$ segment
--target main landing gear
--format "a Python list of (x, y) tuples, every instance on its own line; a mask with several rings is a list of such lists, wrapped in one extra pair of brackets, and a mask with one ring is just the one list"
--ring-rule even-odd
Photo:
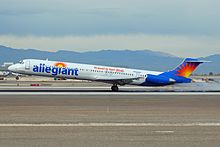
[(112, 91), (114, 92), (118, 92), (119, 89), (117, 85), (113, 85), (111, 88)]
[(17, 77), (14, 79), (19, 80), (20, 79), (19, 76), (15, 76)]

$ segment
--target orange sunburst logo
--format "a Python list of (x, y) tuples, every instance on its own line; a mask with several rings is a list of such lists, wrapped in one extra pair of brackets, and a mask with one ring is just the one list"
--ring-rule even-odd
[(191, 74), (196, 68), (198, 65), (195, 63), (184, 63), (186, 64), (183, 63), (179, 68), (178, 72), (177, 70), (178, 74), (176, 75), (181, 76), (188, 78)]
[(64, 63), (62, 62), (58, 62), (53, 65), (60, 68), (64, 68), (68, 66)]

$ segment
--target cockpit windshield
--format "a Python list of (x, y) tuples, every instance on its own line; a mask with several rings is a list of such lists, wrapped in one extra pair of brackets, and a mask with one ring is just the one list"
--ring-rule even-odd
[(24, 64), (24, 63), (23, 59), (22, 61), (19, 61), (19, 64)]

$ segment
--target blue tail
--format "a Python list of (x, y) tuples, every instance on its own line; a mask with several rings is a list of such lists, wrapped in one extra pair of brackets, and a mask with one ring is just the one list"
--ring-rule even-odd
[(186, 58), (178, 67), (171, 71), (170, 72), (176, 76), (178, 76), (188, 78), (196, 69), (201, 63), (207, 62), (209, 61), (205, 61), (194, 58)]
[(208, 61), (204, 61), (199, 59), (191, 58), (186, 58), (180, 65), (173, 70), (171, 71), (162, 73), (161, 76), (164, 76), (170, 78), (176, 82), (174, 83), (188, 83), (192, 81), (190, 80), (192, 79), (188, 78), (196, 69), (200, 64), (206, 62), (210, 62)]

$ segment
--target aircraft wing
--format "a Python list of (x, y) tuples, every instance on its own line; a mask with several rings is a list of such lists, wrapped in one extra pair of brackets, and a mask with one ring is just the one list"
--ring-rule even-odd
[(142, 78), (144, 77), (140, 77), (128, 78), (122, 78), (118, 77), (120, 78), (105, 77), (95, 77), (95, 80), (98, 81), (109, 83), (117, 84), (122, 85), (128, 84), (132, 82), (134, 80), (140, 80), (138, 79)]

